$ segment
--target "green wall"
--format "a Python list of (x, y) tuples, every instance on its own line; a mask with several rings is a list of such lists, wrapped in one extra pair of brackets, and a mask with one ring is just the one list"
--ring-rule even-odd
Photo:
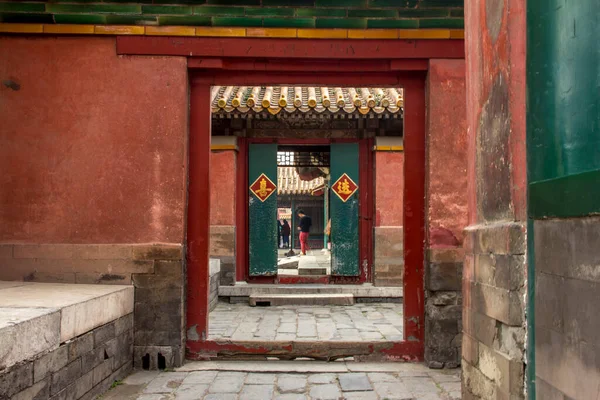
[[(527, 323), (529, 331), (527, 349), (527, 391), (529, 399), (549, 398), (549, 391), (557, 391), (560, 383), (548, 382), (539, 388), (535, 386), (539, 368), (548, 370), (548, 365), (536, 366), (536, 353), (547, 351), (550, 344), (539, 338), (539, 321), (559, 320), (558, 310), (539, 309), (543, 294), (556, 290), (556, 286), (546, 284), (552, 279), (559, 283), (565, 279), (559, 275), (573, 268), (561, 250), (570, 247), (568, 233), (562, 237), (557, 231), (551, 235), (538, 229), (553, 221), (543, 221), (548, 218), (584, 217), (600, 212), (600, 30), (600, 2), (596, 0), (527, 0), (527, 136), (528, 200), (528, 250)], [(545, 255), (538, 250), (546, 252), (556, 251), (560, 266), (557, 270), (543, 261), (537, 266), (535, 261)], [(550, 366), (559, 377), (564, 371), (560, 370), (562, 363)], [(562, 286), (554, 296), (570, 297)], [(565, 226), (564, 233), (569, 220), (553, 220)], [(594, 249), (586, 249), (592, 255)], [(583, 221), (578, 218), (569, 221)]]
[(242, 27), (338, 28), (403, 28), (407, 29), (424, 28), (463, 28), (463, 0), (150, 0), (134, 3), (127, 3), (116, 0), (105, 2), (57, 0), (42, 2), (0, 2), (0, 22), (13, 23), (105, 24), (146, 25), (176, 25)]
[(527, 135), (530, 213), (534, 218), (577, 216), (600, 212), (600, 45), (600, 2), (596, 0), (579, 0), (567, 3), (563, 0), (528, 0), (527, 47)]

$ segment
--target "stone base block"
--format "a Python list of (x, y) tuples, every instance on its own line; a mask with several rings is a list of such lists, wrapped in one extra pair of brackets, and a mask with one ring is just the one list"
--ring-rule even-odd
[[(0, 308), (0, 370), (10, 367), (23, 360), (29, 359), (37, 355), (57, 348), (60, 342), (60, 311), (57, 309), (35, 308)], [(37, 336), (43, 331), (43, 341)]]
[(66, 342), (52, 350), (27, 359), (0, 372), (0, 399), (10, 398), (14, 400), (45, 399), (94, 399), (108, 390), (113, 383), (126, 377), (132, 371), (133, 339), (133, 315), (129, 314)]
[(134, 346), (133, 355), (135, 369), (157, 370), (160, 369), (174, 368), (183, 365), (184, 357), (184, 352), (181, 346)]

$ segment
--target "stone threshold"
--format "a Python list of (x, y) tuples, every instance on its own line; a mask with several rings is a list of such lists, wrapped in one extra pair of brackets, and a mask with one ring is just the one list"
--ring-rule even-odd
[(213, 349), (202, 354), (199, 358), (209, 361), (213, 360), (280, 361), (288, 361), (300, 359), (308, 359), (316, 361), (331, 361), (351, 359), (358, 362), (379, 361), (417, 361), (417, 359), (410, 356), (411, 355), (396, 357), (394, 349), (401, 342), (389, 341), (336, 341), (330, 340), (322, 341), (318, 340), (306, 341), (299, 340), (291, 341), (259, 340), (209, 340)]
[(350, 294), (357, 298), (403, 298), (403, 287), (378, 287), (371, 284), (350, 285), (328, 284), (292, 284), (288, 285), (280, 284), (249, 284), (245, 282), (236, 282), (235, 286), (219, 286), (219, 297), (248, 297), (253, 294)]
[(237, 361), (189, 361), (183, 366), (175, 369), (176, 372), (213, 371), (221, 371), (242, 372), (251, 371), (255, 373), (335, 373), (358, 372), (379, 372), (384, 373), (388, 372), (399, 373), (405, 376), (427, 376), (431, 371), (427, 366), (420, 362), (408, 363), (388, 363), (358, 362), (343, 359), (334, 362), (310, 361), (279, 361), (259, 362)]

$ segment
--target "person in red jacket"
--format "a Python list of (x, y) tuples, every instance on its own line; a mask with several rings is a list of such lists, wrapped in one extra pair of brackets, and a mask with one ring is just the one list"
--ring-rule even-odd
[(312, 222), (311, 218), (305, 214), (303, 210), (299, 210), (298, 215), (300, 218), (298, 229), (301, 232), (299, 237), (301, 246), (301, 254), (306, 256), (306, 253), (309, 248), (308, 242), (310, 229)]

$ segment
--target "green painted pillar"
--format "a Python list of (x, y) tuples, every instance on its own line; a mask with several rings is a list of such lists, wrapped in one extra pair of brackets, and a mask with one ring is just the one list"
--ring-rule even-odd
[(343, 144), (332, 144), (330, 157), (331, 163), (330, 215), (332, 223), (331, 229), (332, 257), (332, 275), (343, 276), (359, 276), (359, 264), (359, 190), (358, 186), (359, 178), (359, 147), (357, 143), (345, 143)]
[(294, 198), (292, 196), (291, 203), (291, 208), (292, 212), (291, 219), (291, 225), (290, 244), (290, 248), (294, 250), (295, 241), (295, 239), (294, 241), (296, 229), (295, 224), (296, 215), (295, 204)]
[[(328, 197), (329, 193), (329, 183), (327, 182), (325, 183), (324, 192), (324, 224), (326, 229), (329, 218), (329, 201)], [(325, 234), (324, 235), (324, 248), (327, 249), (327, 244), (329, 240), (329, 235)]]
[(250, 184), (249, 193), (249, 263), (251, 276), (267, 276), (276, 275), (277, 271), (277, 195), (276, 191), (277, 173), (277, 144), (250, 144), (249, 149), (249, 180)]

